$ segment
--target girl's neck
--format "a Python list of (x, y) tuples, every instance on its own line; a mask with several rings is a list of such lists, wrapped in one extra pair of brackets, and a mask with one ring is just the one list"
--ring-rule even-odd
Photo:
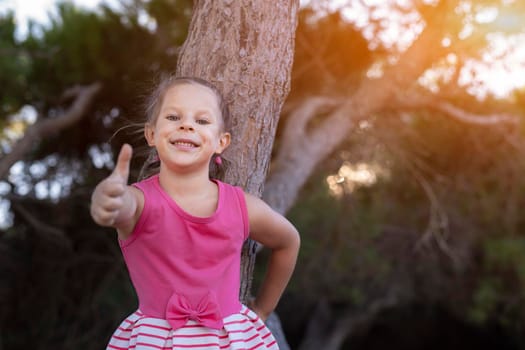
[(159, 175), (159, 181), (162, 187), (170, 194), (179, 197), (183, 197), (198, 194), (208, 190), (211, 186), (209, 185), (214, 185), (209, 178), (209, 170), (205, 171), (184, 173), (177, 173), (161, 167)]

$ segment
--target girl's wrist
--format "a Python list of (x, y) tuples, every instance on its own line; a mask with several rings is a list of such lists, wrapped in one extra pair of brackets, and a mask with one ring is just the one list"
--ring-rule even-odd
[(248, 303), (248, 307), (260, 317), (258, 318), (261, 318), (263, 322), (265, 322), (269, 316), (271, 312), (266, 312), (261, 308), (258, 305), (256, 299), (250, 299), (250, 301)]

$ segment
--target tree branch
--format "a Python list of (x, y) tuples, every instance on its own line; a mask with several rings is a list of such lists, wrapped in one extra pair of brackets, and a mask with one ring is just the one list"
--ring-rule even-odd
[(502, 124), (518, 125), (520, 118), (516, 115), (504, 113), (483, 114), (473, 113), (462, 108), (456, 106), (451, 103), (444, 100), (440, 100), (437, 96), (430, 96), (422, 94), (409, 96), (403, 95), (397, 96), (394, 104), (394, 108), (430, 108), (443, 113), (463, 123), (481, 126), (492, 126)]
[(17, 212), (33, 227), (35, 232), (40, 236), (44, 238), (54, 242), (58, 245), (71, 249), (72, 245), (70, 240), (63, 231), (49, 225), (48, 225), (31, 214), (28, 210), (24, 209), (22, 205), (16, 203), (12, 203), (13, 210)]
[(286, 149), (293, 148), (296, 140), (308, 137), (308, 132), (307, 128), (310, 121), (321, 113), (326, 112), (328, 109), (336, 107), (342, 104), (342, 100), (326, 96), (314, 96), (307, 99), (292, 110), (283, 129), (281, 149), (284, 151), (279, 153), (281, 156), (286, 154)]
[(395, 307), (401, 304), (402, 300), (396, 291), (391, 291), (384, 296), (371, 302), (363, 310), (348, 308), (339, 317), (332, 306), (324, 299), (319, 301), (307, 327), (306, 336), (299, 346), (300, 350), (315, 350), (319, 349), (328, 350), (339, 350), (348, 337), (359, 332), (363, 332), (370, 327), (378, 315), (382, 312)]
[(519, 118), (516, 116), (503, 113), (487, 115), (480, 115), (473, 113), (467, 111), (457, 107), (450, 103), (446, 102), (440, 102), (436, 104), (430, 106), (436, 109), (447, 114), (452, 117), (462, 122), (471, 124), (475, 124), (481, 126), (492, 126), (496, 124), (513, 124), (517, 125), (519, 122)]
[[(433, 27), (427, 26), (413, 44), (400, 57), (397, 64), (386, 68), (383, 75), (378, 79), (365, 79), (353, 95), (351, 96), (310, 132), (299, 138), (291, 139), (287, 147), (280, 147), (266, 182), (263, 197), (275, 210), (284, 213), (292, 206), (300, 190), (316, 167), (323, 159), (334, 151), (347, 137), (349, 133), (359, 120), (366, 118), (391, 106), (391, 102), (396, 99), (398, 91), (406, 91), (414, 84), (422, 73), (431, 66), (434, 61), (446, 54), (446, 49), (439, 47), (434, 50), (428, 50), (428, 47), (435, 47), (439, 34)], [(313, 115), (308, 118), (304, 116), (304, 120), (310, 120)]]
[(24, 157), (41, 139), (68, 127), (76, 123), (84, 116), (87, 109), (92, 102), (95, 96), (101, 89), (102, 86), (99, 82), (83, 87), (75, 87), (66, 91), (63, 97), (68, 98), (75, 95), (75, 100), (67, 111), (55, 118), (40, 119), (36, 123), (29, 127), (22, 138), (15, 143), (10, 153), (4, 156), (0, 162), (0, 179), (5, 178), (8, 174), (10, 167), (16, 162)]

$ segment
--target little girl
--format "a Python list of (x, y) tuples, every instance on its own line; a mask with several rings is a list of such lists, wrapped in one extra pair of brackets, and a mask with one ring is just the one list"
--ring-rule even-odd
[[(129, 145), (122, 146), (115, 169), (110, 176), (97, 185), (92, 196), (91, 215), (98, 224), (116, 228), (121, 249), (139, 300), (139, 309), (125, 319), (112, 336), (107, 349), (278, 349), (275, 339), (263, 323), (276, 306), (294, 269), (300, 242), (296, 229), (284, 218), (255, 196), (244, 193), (241, 189), (210, 178), (209, 169), (212, 158), (217, 159), (230, 143), (230, 134), (224, 130), (227, 109), (221, 96), (215, 88), (206, 81), (194, 78), (173, 78), (160, 84), (150, 105), (144, 131), (148, 145), (155, 148), (160, 164), (158, 173), (131, 186), (127, 185), (132, 149)], [(267, 272), (258, 294), (249, 309), (239, 301), (240, 272), (240, 254), (243, 243), (249, 236), (272, 250)]]

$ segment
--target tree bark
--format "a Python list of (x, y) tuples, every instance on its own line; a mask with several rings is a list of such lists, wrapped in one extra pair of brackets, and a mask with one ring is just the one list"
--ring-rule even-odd
[[(181, 76), (194, 76), (203, 78), (215, 84), (222, 92), (229, 106), (231, 115), (230, 125), (232, 136), (232, 143), (223, 155), (229, 165), (225, 170), (225, 181), (242, 187), (251, 194), (261, 196), (269, 164), (276, 129), (282, 106), (290, 88), (291, 70), (293, 60), (295, 32), (298, 20), (299, 0), (258, 1), (254, 0), (200, 0), (195, 2), (188, 36), (182, 48), (178, 61), (176, 75)], [(255, 259), (255, 243), (250, 241), (243, 249), (241, 299), (244, 303), (249, 296)]]

